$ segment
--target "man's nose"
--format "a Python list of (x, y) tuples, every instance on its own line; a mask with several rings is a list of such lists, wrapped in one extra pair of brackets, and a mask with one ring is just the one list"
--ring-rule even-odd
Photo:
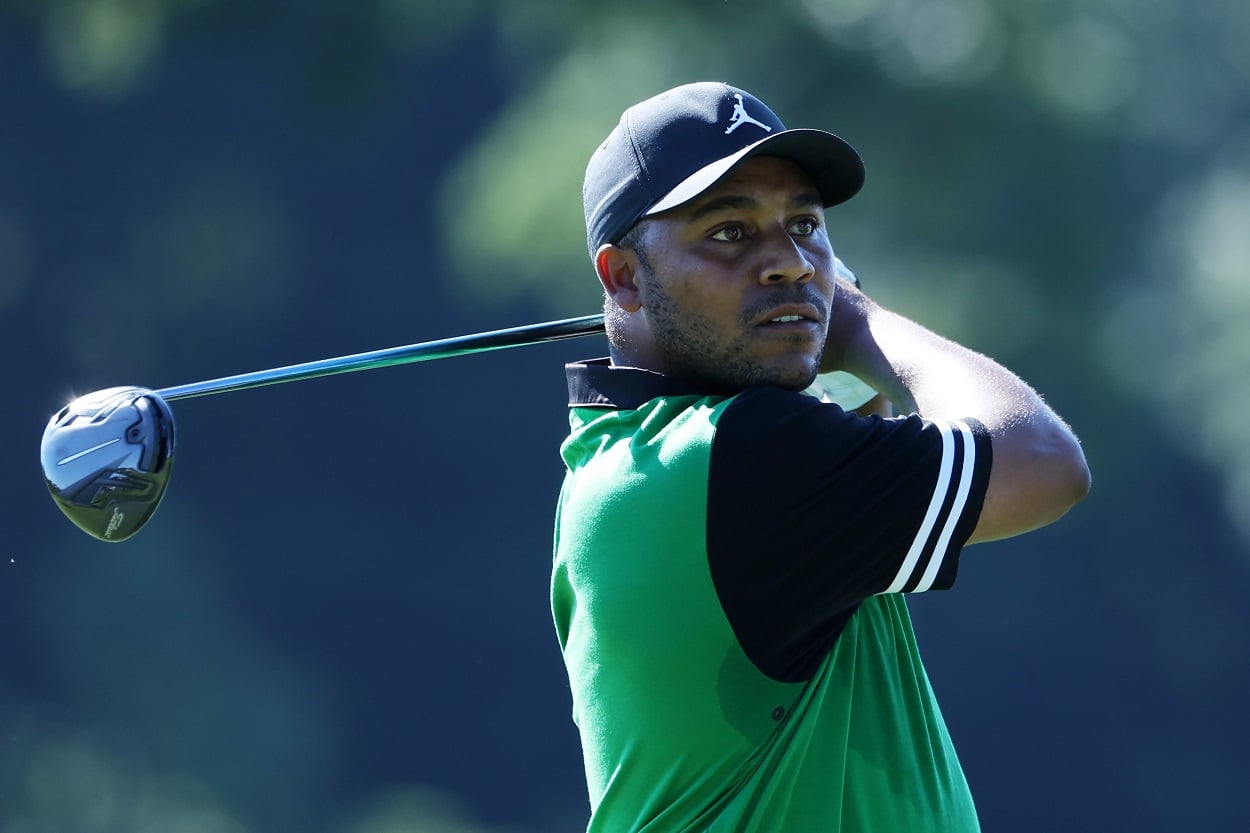
[(808, 255), (788, 232), (783, 229), (778, 233), (771, 234), (765, 250), (759, 274), (761, 283), (768, 284), (802, 282), (810, 281), (815, 276), (815, 267)]

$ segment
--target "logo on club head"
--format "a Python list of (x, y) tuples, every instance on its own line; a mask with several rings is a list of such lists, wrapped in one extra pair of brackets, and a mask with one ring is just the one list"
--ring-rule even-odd
[(111, 517), (104, 534), (105, 539), (111, 538), (124, 520), (125, 516), (118, 507), (114, 507)]
[(771, 132), (772, 128), (748, 115), (745, 109), (742, 94), (735, 93), (733, 96), (736, 100), (729, 124), (725, 131), (726, 135), (730, 134), (744, 124), (748, 123), (753, 124), (763, 129), (767, 132)]

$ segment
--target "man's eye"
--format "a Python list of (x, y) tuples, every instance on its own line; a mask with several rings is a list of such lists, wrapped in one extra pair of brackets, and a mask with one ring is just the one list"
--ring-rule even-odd
[(792, 223), (790, 229), (792, 233), (803, 236), (807, 236), (815, 233), (819, 227), (817, 222), (814, 218), (806, 217), (797, 220)]
[(740, 226), (732, 225), (721, 228), (711, 235), (712, 239), (727, 242), (736, 242), (741, 241), (744, 237), (744, 232)]

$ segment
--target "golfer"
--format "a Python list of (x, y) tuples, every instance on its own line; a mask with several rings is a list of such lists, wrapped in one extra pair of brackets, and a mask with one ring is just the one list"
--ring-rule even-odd
[[(861, 159), (846, 142), (822, 130), (789, 130), (760, 99), (722, 82), (680, 86), (629, 108), (590, 160), (584, 180), (588, 250), (603, 290), (611, 358), (568, 365), (571, 432), (560, 449), (567, 468), (556, 519), (552, 607), (584, 755), (592, 831), (607, 833), (911, 833), (979, 830), (973, 800), (917, 650), (904, 594), (952, 588), (964, 546), (1024, 533), (1055, 521), (1088, 492), (1091, 477), (1076, 437), (1032, 389), (1004, 367), (876, 304), (838, 273), (825, 210), (854, 196), (865, 180)], [(806, 392), (818, 373), (850, 372), (893, 403), (899, 417), (861, 416)]]

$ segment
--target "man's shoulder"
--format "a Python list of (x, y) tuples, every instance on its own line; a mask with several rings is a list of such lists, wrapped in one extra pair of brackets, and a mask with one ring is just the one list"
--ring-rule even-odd
[(807, 392), (771, 386), (756, 386), (747, 389), (725, 400), (718, 421), (736, 428), (742, 427), (749, 431), (764, 429), (775, 431), (779, 422), (791, 419), (829, 421), (841, 421), (852, 417), (838, 405), (825, 402)]

